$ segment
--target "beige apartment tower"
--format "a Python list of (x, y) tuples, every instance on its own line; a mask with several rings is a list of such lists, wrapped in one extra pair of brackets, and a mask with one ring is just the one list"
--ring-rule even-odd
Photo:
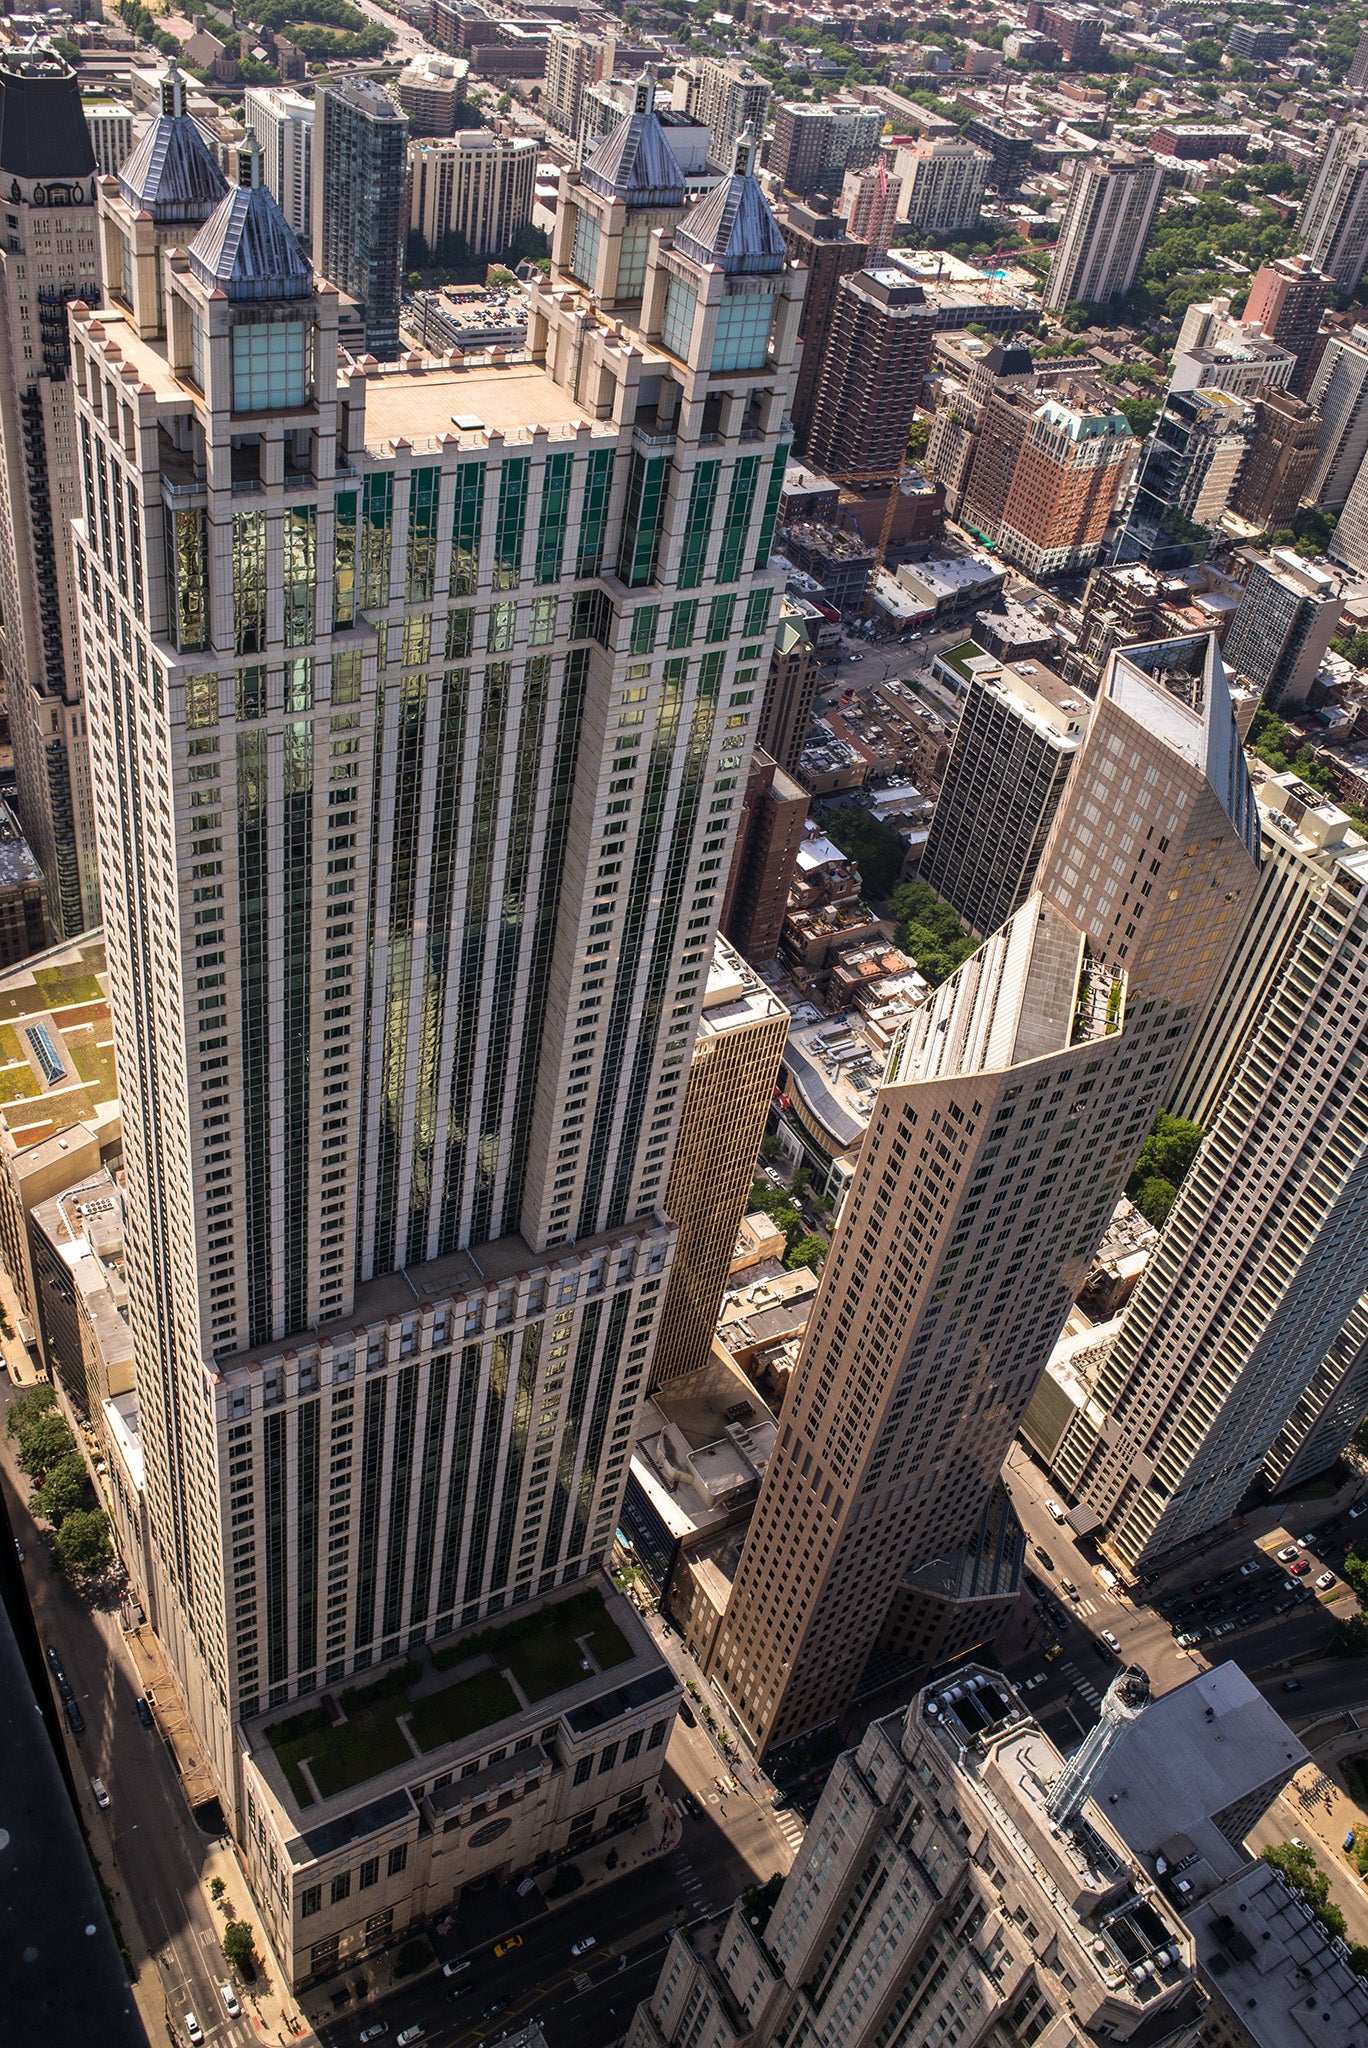
[(680, 1230), (649, 1377), (653, 1388), (705, 1365), (750, 1189), (788, 1029), (789, 1011), (726, 940), (716, 937), (665, 1202), (666, 1213)]
[(956, 1645), (958, 1587), (973, 1583), (972, 1551), (990, 1537), (986, 1519), (1003, 1457), (1202, 1007), (1221, 977), (1258, 873), (1258, 822), (1215, 639), (1204, 635), (1113, 654), (1031, 896), (901, 1029), (878, 1093), (711, 1660), (710, 1672), (761, 1751), (814, 1727), (848, 1707), (875, 1647), (914, 1663)]

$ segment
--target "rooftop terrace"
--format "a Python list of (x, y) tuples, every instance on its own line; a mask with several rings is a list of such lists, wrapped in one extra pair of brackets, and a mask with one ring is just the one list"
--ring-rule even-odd
[(97, 930), (76, 941), (33, 956), (0, 976), (0, 1118), (17, 1151), (26, 1153), (73, 1123), (92, 1120), (117, 1097), (103, 940)]

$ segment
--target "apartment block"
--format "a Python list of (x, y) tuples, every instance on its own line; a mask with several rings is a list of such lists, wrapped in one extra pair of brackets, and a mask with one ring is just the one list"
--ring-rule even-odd
[[(233, 188), (172, 115), (155, 129), (144, 176), (176, 156), (180, 220), (150, 219), (137, 184), (100, 195), (109, 242), (130, 233), (130, 304), (72, 308), (71, 337), (84, 510), (75, 534), (126, 1177), (127, 1277), (157, 1628), (270, 1923), (294, 1972), (315, 1975), (433, 1903), (428, 1871), (390, 1856), (431, 1828), (448, 1900), (506, 1831), (464, 1805), (481, 1772), (496, 1808), (535, 1767), (556, 1827), (612, 1828), (595, 1790), (638, 1791), (675, 1683), (644, 1648), (634, 1670), (591, 1615), (601, 1688), (566, 1653), (553, 1695), (489, 1693), (484, 1630), (536, 1620), (568, 1587), (588, 1591), (611, 1543), (676, 1233), (662, 1206), (759, 707), (757, 681), (781, 570), (769, 567), (802, 282), (748, 166), (691, 210), (646, 88), (643, 104), (562, 189), (551, 280), (532, 291), (527, 360), (488, 369), (338, 359), (338, 293), (317, 277), (246, 150)], [(376, 1735), (376, 1795), (319, 1760), (338, 1687)], [(512, 1742), (474, 1756), (466, 1678)], [(288, 1844), (304, 1836), (328, 1873), (318, 1921)], [(376, 1857), (390, 1879), (363, 1916), (338, 1908)], [(611, 1763), (598, 1734), (660, 1699)], [(564, 1846), (547, 1831), (508, 1834), (502, 1859)], [(265, 1744), (296, 1801), (272, 1812), (273, 1782)]]
[(1356, 326), (1349, 335), (1333, 334), (1328, 339), (1308, 392), (1308, 400), (1320, 415), (1316, 458), (1305, 486), (1308, 500), (1325, 510), (1340, 512), (1368, 451), (1368, 327)]
[[(1083, 2038), (1194, 2048), (1202, 2004), (1194, 1979), (1194, 1940), (1146, 1864), (1120, 1833), (1116, 1816), (1087, 1786), (1071, 1812), (1059, 1812), (1071, 1768), (1001, 1674), (969, 1662), (948, 1681), (919, 1693), (905, 1712), (877, 1721), (834, 1766), (793, 1868), (774, 1900), (762, 1895), (673, 1932), (656, 1990), (632, 2020), (627, 2048), (774, 2048), (798, 2040), (818, 2048), (883, 2048), (883, 2044), (962, 2039), (1059, 2042)], [(1126, 1687), (1125, 1713), (1143, 1681), (1129, 1673), (1107, 1695)]]
[(1368, 1281), (1368, 1220), (1360, 1192), (1368, 1171), (1368, 1130), (1358, 1080), (1361, 1017), (1368, 1002), (1368, 955), (1362, 940), (1368, 893), (1368, 848), (1340, 812), (1289, 774), (1266, 778), (1258, 790), (1264, 861), (1259, 888), (1223, 985), (1210, 1004), (1172, 1091), (1172, 1106), (1204, 1127), (1204, 1143), (1125, 1313), (1120, 1331), (1051, 1463), (1060, 1482), (1100, 1518), (1107, 1550), (1132, 1570), (1225, 1520), (1237, 1507), (1349, 1319)]
[(74, 582), (65, 530), (81, 506), (65, 308), (72, 299), (97, 297), (100, 265), (95, 216), (96, 162), (74, 71), (62, 56), (39, 45), (0, 53), (4, 119), (0, 127), (0, 170), (6, 178), (8, 219), (0, 260), (6, 341), (0, 348), (0, 652), (22, 831), (43, 873), (47, 916), (53, 936), (71, 938), (100, 922), (100, 899)]
[(307, 243), (311, 237), (313, 221), (312, 169), (315, 109), (313, 99), (284, 88), (248, 87), (244, 95), (244, 119), (247, 129), (255, 136), (263, 155), (263, 178), (294, 233)]
[(1311, 404), (1289, 393), (1266, 388), (1252, 402), (1254, 419), (1244, 463), (1229, 502), (1236, 515), (1266, 530), (1287, 527), (1295, 515), (1316, 462), (1321, 419)]
[(809, 792), (759, 747), (752, 758), (744, 816), (723, 911), (722, 927), (731, 943), (746, 960), (756, 963), (772, 962), (777, 956), (806, 821)]
[(895, 153), (893, 169), (903, 189), (898, 218), (924, 231), (938, 233), (964, 232), (977, 226), (993, 164), (988, 154), (968, 143), (924, 141), (911, 146), (900, 146)]
[(973, 662), (954, 741), (919, 873), (977, 935), (988, 935), (1007, 922), (1034, 887), (1038, 866), (1071, 770), (1086, 733), (1090, 705), (1036, 660), (1004, 664), (987, 657)]
[(852, 238), (865, 242), (871, 267), (881, 264), (887, 256), (899, 215), (901, 189), (898, 179), (889, 177), (885, 162), (881, 159), (875, 164), (862, 170), (847, 171), (842, 188), (841, 204)]
[(320, 275), (359, 303), (368, 352), (383, 361), (398, 357), (400, 281), (407, 225), (408, 175), (408, 122), (393, 100), (371, 79), (351, 79), (319, 86), (315, 98), (312, 255)]
[[(704, 57), (695, 61), (691, 75), (684, 75), (686, 109), (708, 128), (712, 137), (711, 162), (718, 167), (731, 165), (741, 135), (748, 129), (757, 143), (768, 126), (771, 87), (747, 64), (738, 60)], [(680, 105), (679, 94), (681, 80), (676, 76), (676, 105)]]
[(566, 136), (578, 138), (581, 130), (582, 106), (585, 89), (613, 75), (618, 47), (614, 37), (585, 33), (576, 27), (552, 26), (548, 39), (545, 70), (539, 110), (551, 124)]
[(1115, 412), (1106, 398), (1077, 392), (1052, 396), (1030, 412), (995, 536), (1004, 558), (1033, 576), (1072, 573), (1096, 564), (1134, 447), (1134, 438), (1124, 415)]
[(1043, 294), (1044, 306), (1057, 312), (1069, 304), (1106, 305), (1128, 292), (1137, 277), (1163, 191), (1165, 173), (1152, 155), (1117, 152), (1105, 157), (1079, 159), (1075, 164), (1055, 252)]
[(1347, 496), (1333, 535), (1327, 545), (1327, 552), (1332, 560), (1360, 573), (1368, 563), (1368, 463), (1361, 465)]
[(1353, 121), (1329, 128), (1325, 149), (1298, 217), (1297, 227), (1303, 255), (1317, 270), (1332, 278), (1338, 291), (1345, 296), (1353, 295), (1368, 261), (1368, 127)]
[(1315, 268), (1304, 254), (1278, 260), (1257, 270), (1242, 317), (1245, 323), (1258, 323), (1269, 339), (1292, 352), (1297, 362), (1289, 387), (1297, 396), (1305, 396), (1317, 369), (1324, 340), (1320, 332), (1322, 317), (1334, 299), (1335, 279)]
[(1271, 710), (1282, 704), (1304, 704), (1338, 624), (1342, 600), (1337, 578), (1303, 559), (1290, 549), (1277, 549), (1266, 555), (1240, 550), (1244, 596), (1222, 643), (1227, 669), (1253, 686)]
[(413, 58), (400, 73), (394, 86), (399, 107), (408, 119), (410, 138), (451, 136), (460, 124), (466, 96), (469, 65), (465, 60), (425, 51)]
[(821, 102), (778, 103), (773, 109), (773, 128), (769, 147), (768, 170), (776, 188), (804, 197), (815, 193), (838, 194), (845, 172), (873, 164), (880, 149), (884, 116), (879, 108), (830, 100)]
[(797, 771), (811, 718), (820, 673), (809, 633), (791, 600), (785, 600), (766, 672), (758, 732), (759, 741), (788, 775)]
[(660, 1317), (649, 1382), (653, 1388), (697, 1370), (707, 1361), (742, 1217), (746, 1214), (761, 1139), (770, 1109), (789, 1022), (787, 1009), (734, 948), (719, 936), (715, 940), (664, 1208), (680, 1232)]
[(1041, 0), (1027, 0), (1026, 28), (1040, 31), (1056, 43), (1069, 58), (1073, 68), (1086, 70), (1102, 50), (1102, 35), (1105, 25), (1103, 16), (1078, 7), (1041, 4)]
[(1142, 562), (1160, 568), (1185, 566), (1192, 558), (1192, 526), (1213, 527), (1227, 507), (1245, 468), (1254, 426), (1254, 409), (1241, 396), (1221, 389), (1201, 387), (1184, 391), (1171, 388), (1144, 448), (1125, 525), (1116, 543), (1115, 560), (1120, 563)]
[(786, 205), (779, 216), (788, 256), (806, 267), (807, 281), (800, 326), (801, 358), (794, 388), (793, 413), (796, 451), (804, 453), (840, 284), (845, 276), (866, 267), (868, 246), (846, 234), (845, 224), (826, 201), (808, 206)]
[(1002, 1459), (1206, 998), (1219, 981), (1257, 877), (1258, 841), (1253, 801), (1215, 640), (1207, 635), (1114, 653), (1040, 867), (1034, 895), (898, 1031), (871, 1105), (854, 1177), (821, 1278), (819, 1296), (708, 1669), (761, 1752), (845, 1710), (876, 1647), (914, 1664), (968, 1645), (959, 1589), (1001, 1534), (989, 1512)]
[(96, 171), (103, 176), (115, 176), (132, 152), (135, 144), (133, 108), (120, 101), (108, 99), (84, 99), (82, 105), (95, 159)]
[(866, 269), (843, 278), (837, 289), (806, 444), (807, 457), (818, 469), (837, 477), (859, 473), (862, 480), (892, 479), (905, 463), (908, 435), (930, 365), (935, 332), (935, 310), (920, 287), (899, 270)]
[(434, 252), (447, 234), (458, 234), (473, 256), (508, 252), (518, 233), (530, 224), (535, 196), (537, 145), (528, 138), (497, 135), (485, 130), (471, 130), (443, 138), (426, 138), (410, 145), (409, 231), (422, 237), (429, 250)]

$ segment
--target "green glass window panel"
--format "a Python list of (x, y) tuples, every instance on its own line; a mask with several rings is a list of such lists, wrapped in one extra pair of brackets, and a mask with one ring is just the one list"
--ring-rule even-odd
[(678, 602), (672, 605), (668, 644), (671, 649), (685, 647), (691, 644), (695, 634), (699, 601), (690, 599)]
[(788, 445), (782, 445), (775, 451), (761, 522), (758, 543), (753, 565), (754, 569), (761, 570), (767, 567), (772, 546), (776, 519), (790, 451)]
[(451, 588), (453, 594), (471, 594), (477, 589), (485, 473), (483, 463), (466, 463), (457, 467), (456, 482)]
[(613, 473), (614, 449), (607, 447), (593, 451), (589, 456), (585, 471), (575, 572), (577, 577), (597, 575), (601, 570)]
[(531, 608), (528, 637), (530, 646), (550, 645), (554, 640), (557, 614), (557, 600), (554, 596), (535, 599)]
[(445, 653), (446, 660), (459, 660), (468, 657), (473, 652), (475, 612), (470, 609), (461, 609), (450, 614), (447, 621)]
[(638, 607), (633, 614), (630, 639), (630, 651), (635, 654), (650, 654), (655, 648), (661, 607), (657, 604)]
[(673, 658), (666, 661), (663, 666), (662, 679), (666, 693), (682, 692), (686, 679), (689, 665), (687, 658)]
[(691, 346), (697, 302), (697, 292), (681, 277), (671, 276), (667, 289), (665, 308), (662, 325), (662, 344), (668, 351), (682, 361), (687, 362)]
[(334, 629), (343, 629), (355, 622), (355, 601), (357, 492), (339, 493), (334, 502), (335, 524), (334, 557)]
[(680, 588), (695, 587), (702, 581), (712, 516), (717, 494), (720, 462), (700, 462), (694, 470), (682, 542), (677, 582)]
[(387, 471), (366, 476), (363, 486), (360, 543), (360, 603), (363, 608), (383, 606), (389, 602), (391, 538), (393, 511), (393, 474)]
[(738, 459), (733, 469), (716, 572), (717, 581), (726, 583), (735, 580), (741, 573), (745, 539), (751, 516), (760, 461), (758, 455)]
[(775, 295), (772, 287), (760, 291), (736, 292), (724, 298), (719, 309), (710, 367), (713, 372), (758, 369), (766, 362)]
[(175, 629), (178, 649), (183, 652), (203, 650), (208, 644), (208, 592), (206, 514), (201, 508), (173, 513), (174, 526), (167, 524), (173, 540), (176, 605)]
[(699, 664), (698, 693), (699, 698), (715, 698), (718, 693), (726, 656), (724, 651), (712, 651), (703, 656)]
[(646, 220), (633, 220), (629, 218), (622, 235), (616, 291), (616, 298), (621, 301), (642, 299), (652, 223)]
[(425, 466), (413, 471), (410, 482), (409, 519), (406, 574), (406, 596), (408, 602), (425, 602), (432, 598), (435, 580), (440, 470), (434, 466)]
[(310, 711), (314, 704), (314, 664), (311, 658), (304, 657), (291, 660), (285, 664), (285, 711), (292, 713)]
[(218, 720), (218, 678), (216, 673), (188, 678), (186, 685), (186, 725), (191, 728), (201, 728), (216, 725)]
[(634, 450), (631, 456), (618, 561), (618, 574), (621, 581), (631, 587), (640, 587), (654, 582), (671, 464), (666, 456), (647, 458)]
[(253, 511), (233, 516), (232, 525), (233, 584), (236, 651), (241, 654), (264, 651), (266, 642), (266, 525), (264, 512)]
[(520, 581), (530, 469), (528, 457), (504, 461), (501, 472), (495, 535), (493, 581), (495, 589), (515, 589)]
[(308, 504), (286, 508), (283, 523), (284, 639), (286, 646), (303, 646), (315, 639), (316, 585), (316, 505)]
[(361, 651), (354, 648), (334, 653), (332, 665), (331, 699), (335, 705), (359, 703), (361, 680)]
[(538, 583), (556, 582), (561, 574), (569, 510), (572, 458), (568, 452), (548, 457), (544, 466), (542, 499), (538, 531), (534, 580)]
[(513, 646), (516, 627), (516, 605), (511, 599), (491, 606), (488, 618), (487, 649), (491, 652), (506, 652)]
[(709, 642), (725, 640), (730, 637), (737, 598), (735, 594), (726, 594), (713, 598), (709, 606), (705, 638)]
[(570, 264), (571, 273), (583, 283), (592, 285), (595, 281), (601, 237), (600, 225), (596, 217), (585, 208), (579, 206), (576, 210), (575, 225)]
[(267, 709), (266, 682), (267, 672), (265, 666), (255, 665), (240, 670), (236, 677), (236, 718), (243, 723), (264, 718)]
[(761, 633), (765, 630), (774, 593), (769, 590), (761, 590), (752, 593), (747, 602), (743, 631), (745, 635)]

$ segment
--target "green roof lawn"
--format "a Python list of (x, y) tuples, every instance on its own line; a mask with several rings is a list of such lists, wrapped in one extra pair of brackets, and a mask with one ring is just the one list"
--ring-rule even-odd
[(480, 1672), (461, 1681), (419, 1698), (412, 1706), (410, 1724), (415, 1740), (423, 1751), (436, 1748), (519, 1712), (521, 1706), (511, 1686), (499, 1671)]

